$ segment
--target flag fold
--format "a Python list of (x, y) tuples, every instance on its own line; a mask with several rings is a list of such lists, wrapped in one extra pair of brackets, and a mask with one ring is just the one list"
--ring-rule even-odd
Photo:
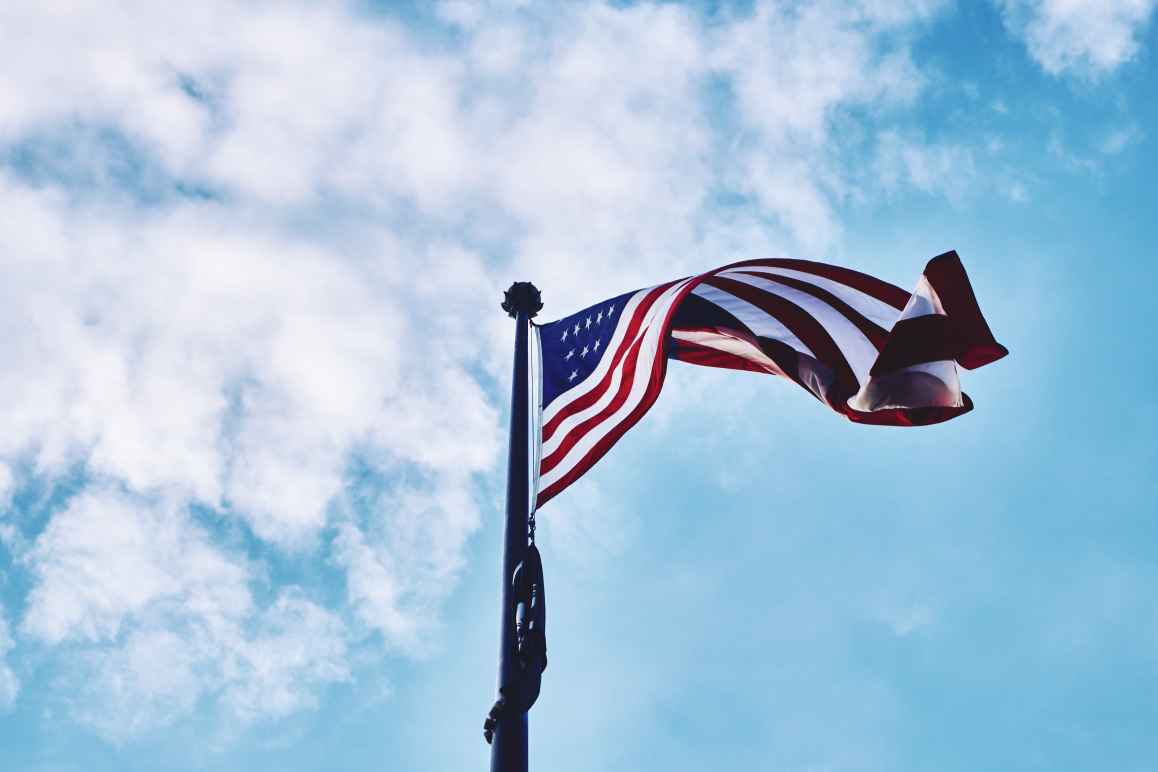
[(993, 336), (980, 310), (964, 268), (954, 251), (931, 259), (912, 293), (861, 272), (822, 263), (792, 259), (749, 260), (658, 286), (627, 293), (536, 329), (540, 350), (540, 449), (536, 506), (542, 506), (593, 466), (649, 409), (660, 393), (669, 358), (700, 365), (773, 374), (792, 380), (830, 408), (857, 423), (902, 426), (928, 425), (971, 411), (973, 402), (960, 389), (957, 365), (974, 370), (1009, 353)]

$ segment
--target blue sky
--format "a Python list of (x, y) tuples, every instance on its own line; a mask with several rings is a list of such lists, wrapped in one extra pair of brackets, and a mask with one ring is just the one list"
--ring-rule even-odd
[(1158, 348), (1153, 338), (1155, 2), (907, 0), (703, 3), (247, 3), (213, 0), (183, 11), (149, 3), (3, 6), (0, 124), (0, 400), (0, 767), (7, 770), (463, 770), (488, 764), (480, 730), (495, 684), (497, 584), (512, 327), (496, 304), (511, 280), (532, 279), (543, 291), (548, 320), (625, 291), (745, 258), (785, 255), (839, 262), (911, 287), (930, 256), (956, 248), (1008, 359), (962, 378), (977, 410), (948, 424), (908, 431), (850, 425), (777, 379), (673, 364), (660, 402), (602, 463), (539, 514), (550, 599), (550, 667), (531, 719), (532, 765), (549, 770), (1148, 770), (1158, 755), (1158, 528), (1155, 524)]

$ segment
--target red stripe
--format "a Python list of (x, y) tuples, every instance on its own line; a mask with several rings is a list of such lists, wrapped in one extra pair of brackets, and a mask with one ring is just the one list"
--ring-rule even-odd
[[(733, 353), (693, 341), (673, 337), (670, 357), (687, 363), (718, 368), (757, 372), (767, 374), (779, 375), (780, 372), (758, 362)], [(719, 337), (742, 341), (763, 354), (762, 348), (753, 334), (742, 334), (730, 328), (710, 327), (689, 328), (679, 327), (670, 331), (673, 335), (677, 332), (694, 332), (707, 333)]]
[(779, 296), (740, 281), (720, 276), (711, 276), (705, 279), (705, 283), (722, 289), (758, 307), (781, 322), (815, 354), (826, 365), (834, 370), (836, 390), (830, 402), (834, 406), (859, 390), (859, 382), (839, 347), (821, 323), (807, 311)]
[(939, 298), (947, 315), (953, 319), (956, 332), (961, 341), (961, 347), (955, 358), (965, 368), (974, 369), (997, 360), (1008, 354), (1008, 350), (996, 341), (981, 312), (967, 275), (955, 250), (936, 257), (928, 263), (924, 273)]
[(769, 374), (787, 378), (827, 405), (824, 395), (827, 391), (826, 384), (818, 383), (822, 393), (817, 393), (806, 384), (801, 373), (802, 364), (807, 370), (815, 370), (813, 365), (817, 360), (802, 354), (780, 341), (770, 338), (753, 336), (749, 334), (739, 334), (728, 328), (685, 328), (691, 331), (701, 331), (714, 333), (724, 337), (734, 337), (753, 344), (775, 363), (779, 370), (769, 368), (751, 360), (707, 346), (682, 340), (673, 340), (678, 347), (671, 357), (691, 364)]
[[(970, 411), (973, 406), (967, 396), (963, 395), (964, 406), (958, 407), (937, 406), (913, 408), (891, 408), (878, 411), (865, 412), (855, 410), (845, 404), (838, 412), (844, 415), (851, 421), (864, 424), (894, 426), (919, 426), (939, 423)], [(777, 374), (752, 361), (708, 347), (679, 340), (680, 349), (676, 359), (694, 364), (755, 372)], [(701, 330), (715, 333), (730, 337), (728, 330)], [(789, 378), (802, 387), (798, 376), (794, 378), (790, 373)], [(786, 372), (792, 373), (791, 369), (778, 361)], [(782, 345), (777, 341), (770, 341), (775, 344)]]
[[(603, 437), (564, 475), (539, 493), (538, 506), (540, 507), (585, 473), (613, 447), (616, 442), (633, 426), (637, 423), (656, 400), (663, 383), (663, 373), (657, 379), (653, 369), (652, 379), (640, 402), (625, 419), (616, 425)], [(666, 357), (660, 356), (656, 358), (655, 368), (666, 370)]]
[(749, 271), (741, 272), (764, 280), (782, 284), (813, 296), (831, 306), (854, 324), (879, 352), (883, 349), (889, 337), (889, 332), (870, 320), (843, 300), (825, 289), (796, 278), (776, 274), (772, 275)]
[(631, 346), (646, 314), (659, 296), (675, 282), (654, 287), (640, 303), (633, 314), (626, 333), (622, 339), (604, 376), (590, 391), (578, 397), (562, 408), (542, 427), (542, 442), (549, 440), (561, 422), (568, 416), (581, 411), (594, 404), (609, 387), (616, 368)]
[[(657, 399), (665, 379), (667, 358), (661, 346), (658, 350), (652, 368), (651, 380), (640, 401), (627, 417), (615, 426), (602, 438), (565, 475), (538, 493), (536, 508), (540, 507), (581, 476), (603, 457), (617, 441), (643, 417)], [(704, 277), (689, 282), (679, 293), (666, 313), (662, 322), (664, 328), (662, 335), (666, 339), (668, 327), (674, 314), (680, 303)]]
[(913, 365), (931, 362), (956, 359), (969, 349), (969, 344), (954, 318), (940, 315), (928, 315), (899, 320), (894, 327), (887, 344), (870, 370), (870, 376), (878, 376), (897, 371)]
[(711, 347), (680, 340), (678, 350), (672, 358), (690, 364), (725, 369), (755, 372), (766, 374), (774, 373), (766, 366), (761, 366), (758, 362)]
[(550, 472), (582, 438), (591, 428), (599, 424), (615, 413), (626, 401), (634, 384), (634, 376), (640, 353), (646, 335), (641, 335), (631, 347), (625, 359), (622, 369), (623, 375), (614, 397), (603, 409), (572, 427), (566, 434), (561, 443), (547, 456), (542, 459), (540, 470), (542, 475)]
[(849, 269), (811, 261), (785, 258), (773, 258), (742, 261), (719, 268), (713, 273), (750, 266), (761, 266), (786, 268), (809, 273), (833, 280), (877, 299), (902, 311), (910, 299), (911, 293), (873, 276)]
[[(832, 367), (834, 376), (823, 374), (825, 399), (832, 408), (856, 423), (902, 426), (916, 426), (941, 422), (970, 411), (974, 405), (964, 393), (961, 407), (892, 408), (864, 413), (850, 408), (845, 400), (858, 389), (856, 378), (837, 344), (819, 321), (803, 309), (779, 296), (717, 274), (728, 269), (761, 266), (802, 271), (840, 283), (903, 311), (911, 295), (900, 288), (863, 273), (820, 263), (791, 259), (745, 260), (697, 277), (681, 290), (664, 317), (662, 334), (666, 340), (673, 315), (687, 294), (704, 281), (751, 303), (780, 320), (821, 359), (803, 356), (778, 341), (759, 339), (762, 349), (802, 387), (806, 372), (815, 381), (814, 369)], [(965, 367), (976, 367), (1005, 355), (1007, 351), (993, 339), (955, 253), (946, 253), (930, 262), (925, 275), (943, 303), (964, 343), (957, 360)], [(536, 506), (540, 507), (593, 467), (657, 400), (666, 374), (666, 357), (661, 349), (653, 359), (650, 379), (643, 395), (625, 418), (614, 425), (563, 476), (538, 493)], [(901, 341), (910, 337), (903, 326), (881, 343), (882, 329), (825, 290), (798, 279), (780, 276), (771, 279), (818, 297), (850, 320), (883, 354), (895, 337)], [(674, 355), (686, 361), (745, 370), (757, 369), (750, 360), (681, 341)], [(614, 415), (614, 410), (607, 410), (570, 431), (565, 443), (570, 450), (581, 438)], [(638, 364), (640, 345), (626, 343), (633, 336), (626, 336), (613, 364), (633, 371)], [(611, 370), (594, 390), (563, 409), (569, 415), (595, 402), (609, 387)], [(928, 335), (928, 331), (915, 337), (933, 340), (935, 346), (954, 339), (951, 334)], [(630, 392), (623, 387), (634, 379), (625, 377), (616, 398), (620, 410)], [(542, 464), (543, 472), (556, 467), (567, 454), (562, 447), (553, 454), (552, 468)], [(552, 433), (564, 416), (559, 414), (551, 420)], [(649, 309), (657, 295), (651, 294), (646, 300)], [(774, 353), (784, 348), (783, 357)], [(655, 290), (669, 289), (671, 283)], [(833, 379), (832, 390), (826, 386)]]
[(863, 424), (908, 427), (930, 425), (946, 421), (971, 411), (974, 406), (968, 395), (962, 393), (963, 406), (957, 407), (938, 406), (910, 408), (891, 408), (869, 412), (857, 411), (846, 405), (839, 411), (852, 421)]

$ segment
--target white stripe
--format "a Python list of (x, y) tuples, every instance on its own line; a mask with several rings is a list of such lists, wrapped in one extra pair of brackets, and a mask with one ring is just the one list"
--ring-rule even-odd
[[(575, 467), (594, 446), (630, 415), (640, 403), (651, 379), (653, 366), (660, 345), (666, 332), (664, 323), (650, 325), (638, 356), (642, 366), (637, 365), (631, 390), (626, 400), (615, 413), (592, 428), (571, 449), (560, 463), (541, 478), (541, 489), (545, 490)], [(684, 288), (691, 279), (685, 279), (669, 290), (670, 296), (655, 304), (663, 307), (663, 315), (673, 305), (675, 293)]]
[(752, 332), (758, 336), (777, 340), (806, 355), (815, 358), (815, 354), (793, 333), (777, 319), (758, 307), (719, 288), (705, 284), (701, 284), (694, 289), (693, 293), (721, 307), (745, 324)]
[(907, 319), (915, 317), (930, 315), (947, 315), (937, 293), (923, 274), (907, 305), (900, 315), (899, 319)]
[[(576, 425), (604, 409), (615, 397), (621, 384), (627, 358), (625, 355), (614, 370), (609, 387), (596, 402), (584, 409), (568, 416), (557, 427), (550, 438), (543, 445), (544, 458), (550, 457)], [(676, 285), (663, 293), (645, 314), (637, 334), (629, 343), (634, 344), (636, 340), (649, 332), (652, 325), (658, 321), (657, 316), (662, 310), (664, 314), (670, 305), (670, 300), (676, 293), (680, 285)], [(637, 364), (636, 373), (641, 365)]]
[(781, 283), (748, 275), (736, 275), (731, 278), (787, 300), (803, 309), (821, 324), (838, 346), (857, 378), (859, 384), (865, 382), (869, 372), (878, 357), (877, 349), (858, 327), (837, 309), (817, 297)]
[(615, 351), (625, 336), (637, 306), (653, 287), (636, 292), (624, 305), (612, 337), (605, 350), (605, 354), (601, 359), (595, 370), (580, 382), (557, 396), (543, 412), (543, 425), (547, 423), (565, 406), (589, 391), (599, 383), (610, 367)]
[(676, 329), (671, 332), (673, 338), (703, 347), (720, 351), (755, 363), (775, 374), (788, 377), (781, 368), (758, 347), (746, 339), (728, 335), (700, 330), (682, 330)]
[[(964, 405), (956, 363), (952, 360), (940, 360), (912, 365), (884, 377), (884, 382), (892, 386), (891, 391), (894, 397), (899, 396), (903, 398), (895, 401), (883, 401), (875, 405), (870, 395), (880, 400), (881, 395), (872, 393), (880, 390), (881, 384), (875, 379), (870, 378), (857, 394), (847, 400), (847, 404), (854, 409), (863, 412), (870, 412), (895, 408), (911, 409), (918, 407), (938, 406), (945, 407), (960, 407)], [(938, 379), (950, 396), (948, 400), (921, 401), (920, 381), (907, 378), (917, 373), (923, 373)]]
[(533, 463), (531, 471), (532, 481), (530, 504), (532, 513), (537, 510), (538, 493), (540, 489), (539, 482), (542, 454), (542, 359), (542, 348), (540, 328), (532, 326), (531, 331), (533, 335), (532, 404), (532, 418), (531, 437), (534, 444)]
[(736, 279), (736, 274), (748, 271), (799, 279), (805, 281), (829, 292), (846, 303), (855, 310), (887, 331), (891, 329), (900, 316), (900, 311), (875, 297), (843, 283), (810, 273), (791, 269), (756, 266), (732, 269), (719, 274)]

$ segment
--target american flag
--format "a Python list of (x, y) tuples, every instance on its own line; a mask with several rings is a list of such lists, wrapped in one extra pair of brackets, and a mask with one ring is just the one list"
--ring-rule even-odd
[(795, 382), (833, 410), (858, 423), (902, 426), (926, 425), (947, 420), (973, 409), (971, 399), (960, 390), (957, 365), (973, 370), (1009, 353), (991, 335), (956, 252), (949, 252), (930, 260), (913, 293), (854, 270), (806, 260), (768, 259), (739, 262), (702, 274), (621, 295), (554, 322), (536, 326), (540, 378), (537, 507), (554, 497), (592, 467), (652, 407), (662, 387), (668, 358), (701, 365), (774, 374)]

